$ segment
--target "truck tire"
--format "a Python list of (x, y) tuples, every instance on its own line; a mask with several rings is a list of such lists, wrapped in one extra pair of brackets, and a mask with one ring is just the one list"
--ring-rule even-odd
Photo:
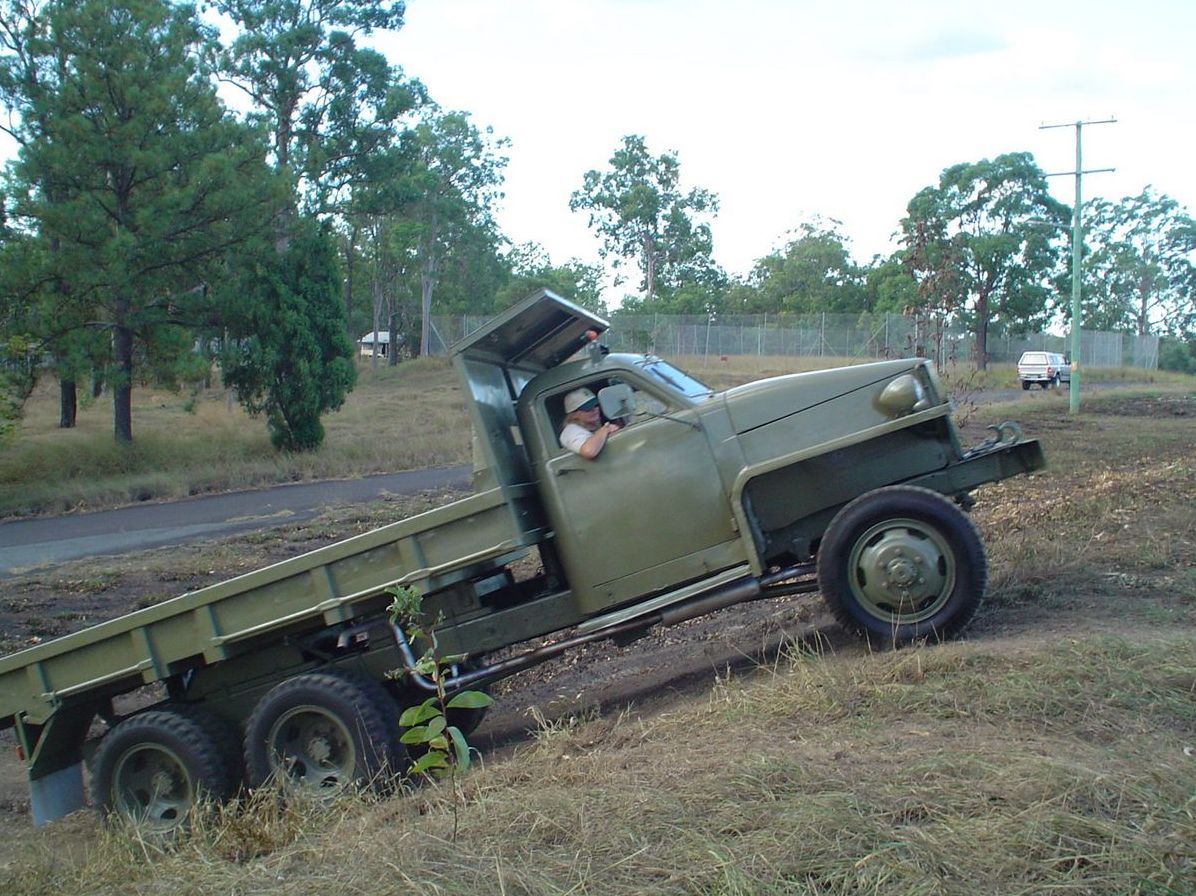
[(935, 491), (911, 486), (892, 486), (870, 492), (843, 506), (826, 530), (818, 551), (818, 582), (823, 595), (834, 615), (845, 627), (873, 641), (897, 646), (925, 638), (943, 639), (954, 636), (965, 627), (983, 599), (987, 575), (986, 556), (980, 536), (972, 522), (956, 505)]
[(318, 797), (330, 797), (350, 787), (372, 787), (382, 791), (394, 777), (406, 771), (405, 754), (399, 742), (398, 706), (381, 685), (367, 678), (342, 673), (318, 672), (295, 676), (278, 684), (259, 701), (246, 726), (244, 750), (247, 781), (254, 788), (274, 779), (283, 789)]
[(218, 742), (218, 727), (206, 726), (196, 713), (166, 710), (153, 710), (122, 720), (103, 738), (91, 762), (91, 788), (93, 804), (105, 814), (115, 814), (125, 817), (145, 834), (170, 836), (184, 825), (193, 806), (203, 797), (220, 800), (229, 796), (236, 784), (227, 751)]
[(1031, 382), (1026, 380), (1021, 380), (1021, 386), (1024, 391), (1029, 391), (1031, 387)]

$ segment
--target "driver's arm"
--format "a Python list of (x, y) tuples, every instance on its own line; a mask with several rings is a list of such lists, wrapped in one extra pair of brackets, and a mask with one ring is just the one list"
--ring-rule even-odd
[(578, 450), (578, 454), (584, 458), (592, 460), (597, 457), (605, 446), (607, 437), (620, 429), (619, 425), (613, 422), (606, 422), (584, 441)]
[(616, 423), (607, 422), (591, 433), (583, 437), (579, 432), (566, 430), (562, 434), (561, 445), (588, 460), (596, 459), (604, 447), (608, 436), (620, 428)]

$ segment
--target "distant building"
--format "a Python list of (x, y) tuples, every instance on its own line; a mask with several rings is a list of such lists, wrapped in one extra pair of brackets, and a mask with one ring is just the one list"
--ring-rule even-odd
[(390, 335), (388, 331), (379, 332), (375, 331), (364, 335), (358, 339), (359, 353), (361, 357), (371, 357), (377, 345), (377, 353), (379, 357), (387, 357), (389, 353)]

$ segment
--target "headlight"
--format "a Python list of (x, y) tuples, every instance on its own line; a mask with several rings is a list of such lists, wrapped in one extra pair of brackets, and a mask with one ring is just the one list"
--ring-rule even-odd
[(879, 395), (877, 402), (883, 412), (892, 417), (899, 417), (931, 407), (927, 399), (922, 385), (913, 374), (903, 374), (890, 382)]

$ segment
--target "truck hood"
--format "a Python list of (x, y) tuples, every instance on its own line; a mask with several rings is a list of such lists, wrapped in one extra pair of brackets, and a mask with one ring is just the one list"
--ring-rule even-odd
[(922, 362), (917, 359), (900, 359), (775, 377), (746, 384), (724, 391), (723, 397), (734, 432), (741, 434), (775, 421), (801, 412), (859, 389), (887, 380), (914, 369)]

